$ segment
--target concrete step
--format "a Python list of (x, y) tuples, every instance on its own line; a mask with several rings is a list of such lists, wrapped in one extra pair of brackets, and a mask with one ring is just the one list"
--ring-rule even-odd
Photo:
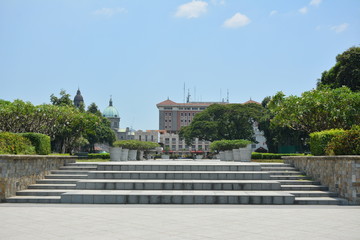
[(289, 164), (281, 163), (265, 163), (259, 162), (258, 164), (262, 167), (293, 167)]
[(151, 163), (135, 162), (123, 162), (115, 163), (111, 162), (105, 163), (101, 163), (97, 166), (99, 171), (261, 171), (261, 168), (259, 164), (253, 163), (239, 164), (241, 163), (230, 163), (216, 162), (212, 163), (204, 162), (206, 163), (196, 162), (185, 162), (187, 163), (179, 162), (171, 162), (173, 163), (165, 162), (150, 162)]
[(271, 174), (269, 175), (278, 175), (282, 176), (280, 175), (291, 176), (297, 176), (302, 174), (301, 172), (297, 171), (268, 171), (267, 172)]
[(280, 167), (261, 167), (262, 171), (269, 171), (273, 172), (284, 171), (297, 171), (297, 169), (292, 167), (282, 167), (278, 166)]
[(347, 203), (347, 201), (343, 199), (339, 198), (329, 197), (296, 197), (295, 200), (294, 204), (305, 205), (346, 205)]
[(42, 180), (38, 180), (37, 179), (36, 184), (75, 184), (81, 179), (40, 179)]
[(281, 190), (280, 183), (276, 181), (262, 180), (104, 180), (100, 179), (98, 180), (83, 180), (78, 182), (76, 186), (77, 189), (98, 190), (167, 190), (236, 190)]
[(84, 171), (93, 171), (97, 170), (97, 166), (63, 166), (58, 169), (60, 170), (75, 170), (79, 171), (77, 170)]
[(288, 191), (288, 193), (292, 194), (296, 197), (337, 197), (338, 195), (337, 193), (325, 191)]
[(327, 186), (319, 185), (281, 185), (281, 190), (286, 191), (327, 191), (328, 189), (328, 187)]
[(183, 171), (128, 171), (124, 172), (120, 171), (95, 171), (88, 173), (89, 179), (171, 179), (186, 180), (184, 179), (193, 180), (270, 180), (270, 175), (266, 172), (231, 172), (224, 172), (226, 171), (219, 172), (203, 171), (205, 172)]
[(100, 162), (78, 162), (74, 163), (69, 163), (64, 166), (84, 167), (97, 167), (99, 163)]
[(74, 189), (76, 188), (76, 184), (34, 184), (29, 186), (28, 189)]
[(281, 185), (320, 185), (320, 182), (316, 181), (306, 180), (276, 180), (279, 181)]
[(69, 192), (71, 192), (71, 190), (63, 189), (39, 189), (37, 190), (25, 190), (19, 191), (15, 194), (18, 196), (59, 196), (64, 193)]
[(52, 169), (51, 174), (61, 174), (66, 175), (64, 174), (73, 175), (84, 175), (88, 173), (90, 171), (86, 170), (53, 170)]
[(61, 174), (53, 174), (45, 176), (45, 179), (87, 179), (88, 177), (88, 175), (77, 175)]
[(303, 175), (271, 175), (270, 178), (272, 180), (311, 180), (311, 178)]
[(7, 202), (10, 203), (61, 203), (61, 197), (59, 196), (14, 196), (16, 197), (11, 197), (6, 199)]
[(111, 204), (193, 204), (293, 204), (295, 197), (289, 193), (277, 191), (141, 191), (101, 190), (86, 190), (82, 191), (77, 191), (61, 194), (61, 203), (89, 203), (102, 204), (106, 203)]

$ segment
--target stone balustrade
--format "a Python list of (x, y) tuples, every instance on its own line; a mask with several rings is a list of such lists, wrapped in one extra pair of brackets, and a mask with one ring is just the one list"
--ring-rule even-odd
[(296, 156), (292, 157), (283, 157), (285, 163), (290, 164), (314, 179), (314, 180), (319, 181), (324, 185), (328, 186), (330, 191), (338, 193), (340, 197), (347, 199), (350, 204), (360, 204), (360, 156)]
[(43, 179), (47, 175), (51, 172), (49, 171), (57, 169), (62, 166), (68, 163), (72, 163), (76, 162), (77, 157), (69, 156), (38, 155), (0, 155), (0, 202), (4, 202), (6, 198), (15, 195), (17, 191), (25, 189), (30, 185), (35, 183), (39, 179)]

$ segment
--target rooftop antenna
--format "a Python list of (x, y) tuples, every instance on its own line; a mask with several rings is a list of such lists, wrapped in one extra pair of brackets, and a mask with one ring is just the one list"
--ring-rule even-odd
[(189, 103), (190, 101), (190, 95), (191, 97), (190, 92), (190, 90), (188, 88), (188, 93), (186, 102)]
[(196, 99), (196, 87), (194, 87), (194, 102), (198, 101)]
[(183, 103), (185, 103), (185, 97), (186, 99), (185, 94), (185, 83), (184, 81), (183, 92)]
[(229, 89), (227, 89), (227, 103), (229, 103)]

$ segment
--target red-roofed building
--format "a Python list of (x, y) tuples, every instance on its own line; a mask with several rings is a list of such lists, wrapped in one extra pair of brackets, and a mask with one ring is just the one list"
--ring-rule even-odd
[(168, 99), (156, 105), (159, 110), (159, 130), (165, 130), (169, 132), (176, 133), (184, 126), (188, 126), (191, 122), (194, 116), (198, 113), (204, 110), (209, 106), (213, 104), (229, 104), (226, 102), (195, 102), (181, 103), (177, 103), (169, 99)]

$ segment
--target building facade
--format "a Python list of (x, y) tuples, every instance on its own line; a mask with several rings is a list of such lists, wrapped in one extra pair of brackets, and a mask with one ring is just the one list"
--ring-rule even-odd
[(156, 105), (159, 110), (159, 130), (165, 130), (172, 133), (176, 133), (180, 131), (181, 127), (189, 125), (193, 119), (196, 114), (204, 110), (209, 106), (213, 104), (228, 104), (228, 102), (199, 102), (177, 103), (172, 101), (168, 99), (168, 100), (162, 102)]

